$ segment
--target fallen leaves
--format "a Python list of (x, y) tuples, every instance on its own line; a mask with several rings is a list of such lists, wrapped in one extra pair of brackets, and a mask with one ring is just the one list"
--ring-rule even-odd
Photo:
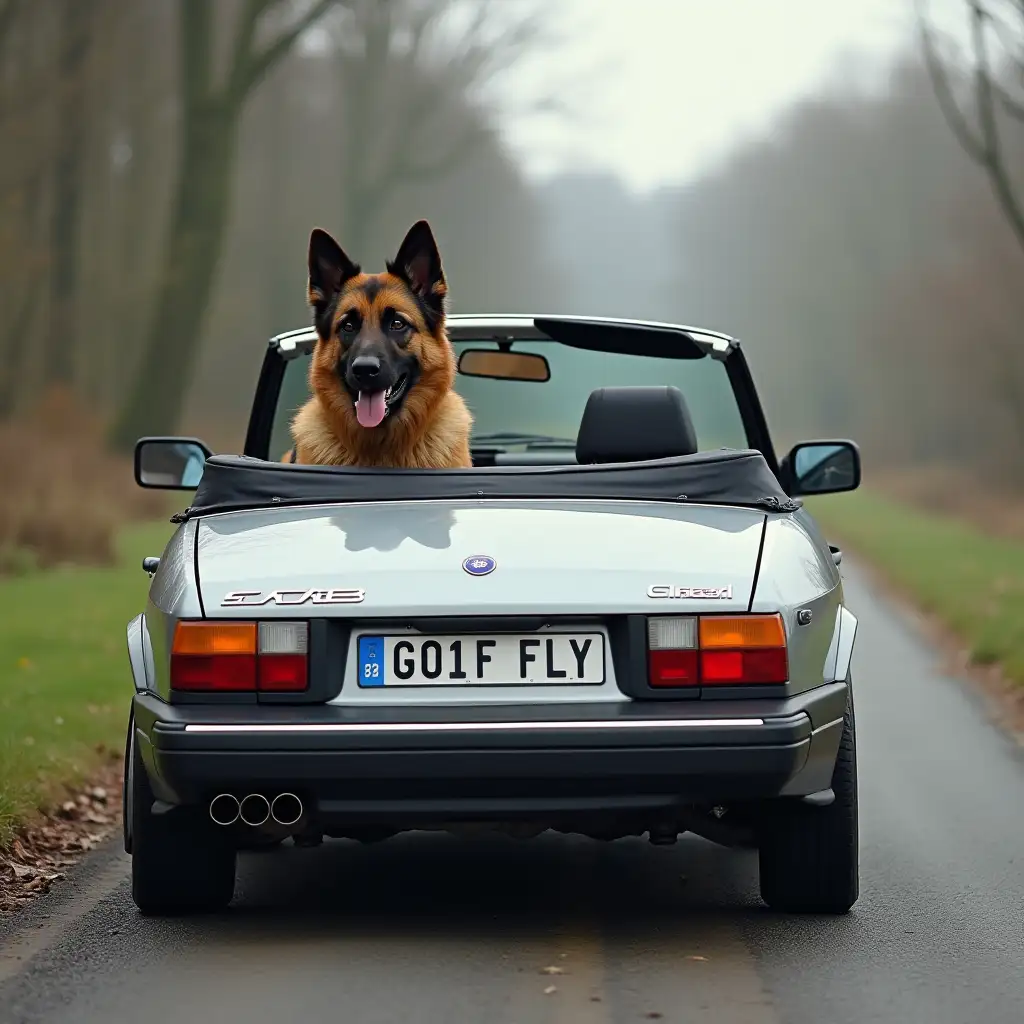
[(40, 816), (21, 830), (5, 851), (0, 851), (0, 912), (11, 912), (50, 890), (54, 883), (64, 879), (66, 870), (75, 860), (104, 841), (120, 821), (121, 764), (119, 758), (107, 765), (100, 778), (60, 803), (53, 814)]

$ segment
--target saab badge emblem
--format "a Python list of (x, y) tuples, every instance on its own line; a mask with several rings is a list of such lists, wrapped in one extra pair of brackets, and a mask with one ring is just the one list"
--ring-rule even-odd
[(243, 607), (264, 606), (271, 603), (281, 606), (297, 606), (309, 602), (315, 605), (331, 605), (361, 603), (365, 597), (365, 589), (319, 589), (297, 590), (278, 590), (265, 594), (261, 592), (249, 591), (228, 592), (221, 601), (221, 607)]
[(467, 558), (463, 561), (462, 566), (465, 571), (471, 575), (476, 576), (483, 576), (492, 572), (496, 567), (496, 561), (489, 556), (483, 555), (475, 555)]
[(732, 585), (716, 588), (684, 587), (666, 585), (652, 585), (647, 588), (647, 597), (653, 598), (691, 599), (712, 600), (717, 599), (732, 600)]

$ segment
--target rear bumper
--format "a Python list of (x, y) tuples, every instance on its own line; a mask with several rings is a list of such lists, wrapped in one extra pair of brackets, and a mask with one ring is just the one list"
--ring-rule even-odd
[(221, 792), (295, 792), (323, 823), (412, 822), (419, 818), (502, 819), (545, 815), (664, 811), (697, 803), (807, 795), (828, 788), (842, 730), (847, 684), (834, 682), (790, 698), (590, 705), (384, 708), (170, 705), (151, 695), (135, 696), (136, 739), (157, 798), (173, 804), (200, 803)]

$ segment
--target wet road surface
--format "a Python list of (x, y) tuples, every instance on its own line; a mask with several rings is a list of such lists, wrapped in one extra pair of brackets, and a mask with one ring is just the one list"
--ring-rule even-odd
[(861, 899), (845, 918), (789, 918), (766, 911), (757, 896), (756, 856), (685, 836), (675, 847), (659, 848), (637, 839), (607, 844), (552, 835), (525, 842), (413, 834), (368, 848), (345, 842), (242, 856), (235, 905), (223, 916), (188, 920), (142, 920), (127, 895), (128, 861), (115, 843), (97, 852), (51, 894), (0, 929), (0, 1022), (189, 1024), (318, 1021), (401, 1024), (512, 1024), (639, 1021), (800, 1024), (1021, 1024), (1024, 1020), (1024, 758), (1019, 747), (993, 727), (971, 689), (946, 676), (923, 636), (852, 569), (846, 571), (847, 600), (861, 622), (854, 662), (858, 717), (862, 843)]

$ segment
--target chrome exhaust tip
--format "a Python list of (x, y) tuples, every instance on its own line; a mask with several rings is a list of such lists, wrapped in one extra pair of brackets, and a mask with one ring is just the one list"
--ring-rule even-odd
[(275, 823), (284, 826), (291, 826), (296, 824), (303, 815), (303, 804), (299, 797), (291, 793), (283, 793), (276, 796), (270, 806), (270, 813)]
[(223, 826), (229, 826), (239, 819), (240, 812), (240, 805), (238, 799), (231, 794), (223, 793), (212, 798), (209, 807), (209, 813), (212, 820), (217, 824)]
[(270, 816), (270, 804), (266, 797), (260, 794), (250, 794), (241, 801), (239, 808), (239, 816), (244, 823), (252, 827), (257, 827), (266, 823)]

